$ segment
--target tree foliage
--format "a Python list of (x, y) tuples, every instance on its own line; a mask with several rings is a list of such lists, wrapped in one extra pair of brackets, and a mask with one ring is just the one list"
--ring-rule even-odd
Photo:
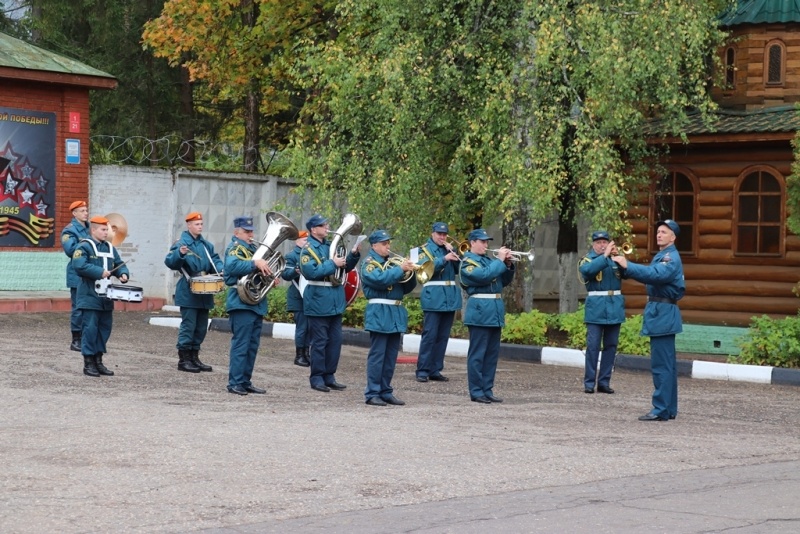
[(791, 175), (787, 177), (787, 226), (790, 231), (796, 235), (800, 235), (800, 132), (798, 132), (792, 142), (794, 158), (791, 169), (792, 171)]
[(160, 11), (163, 0), (29, 0), (29, 10), (21, 31), (23, 37), (41, 47), (78, 60), (116, 77), (120, 83), (114, 91), (97, 91), (90, 101), (93, 134), (154, 137), (183, 130), (189, 120), (181, 107), (180, 72), (142, 50), (140, 42), (143, 23)]
[(662, 133), (680, 133), (690, 110), (709, 111), (713, 106), (708, 94), (711, 55), (724, 36), (717, 29), (716, 16), (728, 2), (718, 1), (599, 0), (595, 1), (441, 0), (346, 0), (338, 3), (338, 38), (313, 44), (302, 52), (294, 73), (311, 96), (303, 109), (304, 128), (297, 133), (293, 147), (293, 174), (314, 188), (320, 204), (344, 193), (352, 209), (376, 226), (403, 229), (413, 243), (427, 233), (431, 219), (449, 220), (460, 233), (476, 225), (511, 219), (523, 206), (531, 225), (556, 212), (585, 217), (621, 236), (627, 230), (628, 192), (648, 176), (653, 154), (645, 141), (649, 119), (658, 116)]
[[(180, 65), (188, 69), (191, 80), (206, 83), (209, 97), (215, 102), (232, 102), (241, 109), (256, 87), (259, 95), (258, 107), (265, 126), (264, 138), (270, 147), (283, 147), (293, 129), (304, 95), (293, 84), (287, 73), (287, 65), (294, 61), (295, 50), (303, 40), (313, 42), (327, 35), (335, 2), (331, 0), (283, 2), (272, 0), (167, 0), (159, 16), (145, 24), (142, 43), (156, 56), (166, 58), (171, 65)], [(241, 110), (236, 113), (241, 118)]]

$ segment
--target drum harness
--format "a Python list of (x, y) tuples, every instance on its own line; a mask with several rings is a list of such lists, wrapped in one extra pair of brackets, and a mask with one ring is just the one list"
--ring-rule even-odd
[[(93, 250), (95, 256), (103, 259), (103, 270), (106, 271), (110, 270), (109, 261), (110, 259), (113, 264), (114, 256), (114, 248), (111, 242), (106, 241), (109, 247), (109, 252), (100, 252), (97, 247), (93, 239), (84, 238), (80, 241), (89, 243)], [(106, 289), (110, 283), (110, 278), (103, 280), (99, 280), (95, 286), (95, 291), (101, 296), (105, 296)]]
[(111, 243), (106, 241), (109, 247), (109, 252), (99, 252), (93, 240), (84, 238), (80, 241), (88, 242), (91, 246), (94, 252), (95, 257), (99, 257), (103, 259), (103, 271), (109, 270), (108, 260), (111, 259), (113, 263), (114, 253), (114, 248)]
[[(212, 267), (217, 275), (221, 275), (217, 270), (208, 250), (204, 243), (201, 243), (208, 259)], [(183, 275), (185, 277), (186, 281), (190, 283), (192, 278), (186, 271), (185, 267), (181, 267), (180, 271)]]

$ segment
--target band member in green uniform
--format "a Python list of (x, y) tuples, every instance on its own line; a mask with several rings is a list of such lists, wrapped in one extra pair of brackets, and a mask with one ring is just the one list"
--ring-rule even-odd
[(91, 237), (80, 241), (73, 255), (72, 260), (75, 271), (80, 278), (80, 284), (77, 290), (77, 304), (83, 315), (81, 343), (81, 351), (84, 361), (84, 374), (94, 377), (115, 375), (103, 363), (103, 356), (107, 351), (107, 342), (112, 332), (114, 301), (104, 296), (112, 275), (116, 277), (123, 283), (127, 283), (130, 273), (122, 261), (117, 250), (107, 239), (109, 232), (108, 219), (96, 215), (89, 220)]
[(311, 337), (310, 364), (310, 385), (313, 390), (324, 392), (345, 390), (346, 385), (337, 382), (335, 376), (341, 352), (342, 338), (342, 316), (346, 308), (344, 286), (331, 282), (331, 277), (342, 267), (347, 273), (355, 267), (360, 258), (360, 253), (356, 246), (345, 256), (330, 256), (331, 244), (326, 238), (330, 227), (327, 219), (316, 213), (305, 223), (309, 233), (308, 246), (302, 250), (300, 267), (301, 273), (308, 282), (303, 297), (304, 311), (307, 318)]
[(165, 259), (165, 266), (179, 272), (181, 276), (177, 283), (174, 296), (175, 304), (180, 307), (181, 319), (177, 343), (179, 361), (177, 367), (181, 371), (196, 373), (203, 371), (212, 371), (212, 367), (203, 363), (199, 358), (199, 351), (207, 333), (209, 312), (214, 306), (214, 294), (194, 294), (191, 289), (191, 279), (197, 276), (218, 275), (223, 272), (223, 263), (214, 249), (213, 245), (202, 236), (204, 221), (200, 212), (191, 212), (185, 218), (187, 228), (172, 246)]
[(287, 291), (287, 310), (293, 313), (295, 328), (295, 353), (294, 364), (303, 367), (310, 367), (309, 354), (309, 339), (308, 322), (304, 312), (303, 301), (303, 296), (300, 291), (301, 287), (300, 256), (303, 249), (307, 244), (308, 232), (304, 230), (299, 232), (299, 236), (295, 241), (295, 246), (293, 250), (284, 256), (285, 260), (285, 266), (281, 276), (284, 280), (290, 281), (290, 285)]
[(434, 263), (434, 275), (424, 284), (420, 297), (420, 301), (423, 312), (423, 325), (415, 379), (419, 382), (436, 381), (445, 382), (449, 379), (442, 374), (446, 349), (456, 311), (460, 310), (462, 305), (461, 289), (456, 282), (456, 276), (459, 266), (460, 258), (458, 254), (447, 241), (449, 226), (443, 222), (437, 222), (433, 224), (431, 235), (426, 244), (420, 247), (419, 260), (420, 264), (430, 261)]
[(77, 307), (77, 289), (80, 284), (80, 278), (75, 272), (72, 262), (72, 257), (78, 245), (81, 240), (90, 238), (88, 207), (85, 201), (73, 201), (69, 208), (73, 216), (72, 221), (62, 230), (61, 237), (62, 248), (70, 260), (67, 264), (66, 273), (67, 286), (70, 290), (71, 309), (70, 320), (70, 326), (72, 337), (70, 349), (76, 351), (81, 352), (82, 311)]
[[(615, 245), (606, 231), (597, 231), (592, 234), (593, 245), (586, 256), (579, 262), (579, 272), (588, 292), (584, 307), (584, 319), (587, 329), (587, 344), (585, 359), (584, 391), (589, 394), (594, 393), (595, 384), (599, 393), (613, 394), (614, 390), (609, 386), (615, 360), (621, 324), (625, 319), (625, 301), (621, 291), (621, 275), (620, 268), (610, 257)], [(598, 372), (598, 359), (602, 343), (602, 355)]]
[(680, 226), (673, 220), (668, 219), (656, 222), (656, 240), (659, 250), (652, 259), (650, 265), (641, 265), (630, 262), (623, 256), (614, 256), (614, 260), (622, 269), (622, 278), (629, 278), (645, 284), (648, 297), (648, 301), (644, 309), (642, 335), (650, 336), (651, 358), (651, 369), (653, 377), (654, 389), (652, 396), (652, 410), (638, 419), (642, 421), (667, 421), (676, 417), (678, 412), (678, 380), (675, 341), (675, 335), (682, 332), (682, 319), (677, 303), (685, 295), (685, 283), (681, 257), (674, 243), (680, 233)]
[(504, 325), (505, 308), (501, 290), (512, 282), (515, 270), (508, 247), (501, 247), (497, 252), (497, 258), (487, 257), (488, 241), (493, 239), (482, 229), (476, 229), (469, 233), (470, 252), (465, 253), (460, 272), (461, 282), (466, 288), (468, 298), (464, 322), (469, 330), (469, 345), (467, 358), (469, 393), (472, 401), (484, 404), (504, 402), (501, 398), (494, 395), (493, 391), (501, 339), (501, 332)]
[(263, 319), (267, 312), (268, 303), (266, 298), (261, 299), (255, 306), (242, 301), (236, 288), (239, 278), (258, 271), (265, 276), (273, 275), (266, 259), (261, 258), (252, 258), (258, 246), (253, 241), (254, 226), (252, 217), (242, 216), (234, 219), (234, 232), (233, 237), (225, 252), (224, 277), (228, 289), (226, 303), (232, 335), (229, 358), (229, 377), (227, 389), (230, 393), (241, 395), (267, 393), (264, 389), (254, 386), (251, 380), (260, 343)]
[(416, 288), (417, 281), (414, 275), (414, 264), (409, 260), (396, 261), (390, 257), (391, 236), (384, 230), (376, 230), (369, 237), (371, 248), (367, 261), (362, 263), (361, 274), (364, 295), (368, 300), (365, 316), (365, 330), (370, 333), (370, 348), (367, 358), (367, 385), (365, 389), (366, 404), (374, 406), (403, 405), (406, 403), (394, 396), (391, 382), (395, 368), (402, 335), (407, 330), (408, 314), (402, 303), (403, 296)]

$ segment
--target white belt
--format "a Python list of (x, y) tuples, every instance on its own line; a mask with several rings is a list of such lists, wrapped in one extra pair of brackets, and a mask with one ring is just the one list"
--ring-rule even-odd
[(430, 281), (423, 284), (426, 286), (449, 286), (454, 285), (457, 283), (454, 281)]
[(331, 287), (334, 285), (330, 282), (324, 281), (308, 281), (307, 284), (309, 285), (316, 286), (320, 286)]
[(603, 291), (590, 291), (586, 294), (589, 296), (614, 296), (621, 295), (621, 291), (619, 290), (607, 290)]
[(379, 298), (374, 298), (372, 299), (368, 299), (368, 304), (377, 304), (394, 305), (398, 306), (402, 304), (402, 301), (398, 300), (387, 299)]
[(469, 298), (491, 299), (501, 299), (503, 295), (499, 294), (474, 294), (469, 296), (471, 297)]

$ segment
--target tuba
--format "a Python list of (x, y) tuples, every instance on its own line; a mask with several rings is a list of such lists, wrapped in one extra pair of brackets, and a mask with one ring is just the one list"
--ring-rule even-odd
[(297, 239), (299, 235), (297, 228), (288, 218), (277, 212), (267, 212), (266, 217), (268, 227), (262, 241), (254, 241), (260, 245), (253, 255), (253, 259), (266, 259), (272, 275), (266, 277), (260, 272), (251, 273), (242, 277), (237, 281), (236, 288), (240, 299), (247, 304), (256, 305), (265, 298), (267, 294), (273, 287), (285, 265), (285, 260), (277, 249), (279, 245), (288, 239)]
[[(360, 233), (362, 230), (362, 223), (358, 216), (351, 213), (345, 215), (341, 224), (337, 230), (333, 232), (334, 236), (330, 244), (329, 259), (333, 259), (337, 257), (344, 257), (348, 254), (344, 243), (344, 239), (347, 235)], [(340, 286), (344, 283), (346, 276), (346, 272), (344, 267), (338, 267), (329, 280), (334, 286)]]

